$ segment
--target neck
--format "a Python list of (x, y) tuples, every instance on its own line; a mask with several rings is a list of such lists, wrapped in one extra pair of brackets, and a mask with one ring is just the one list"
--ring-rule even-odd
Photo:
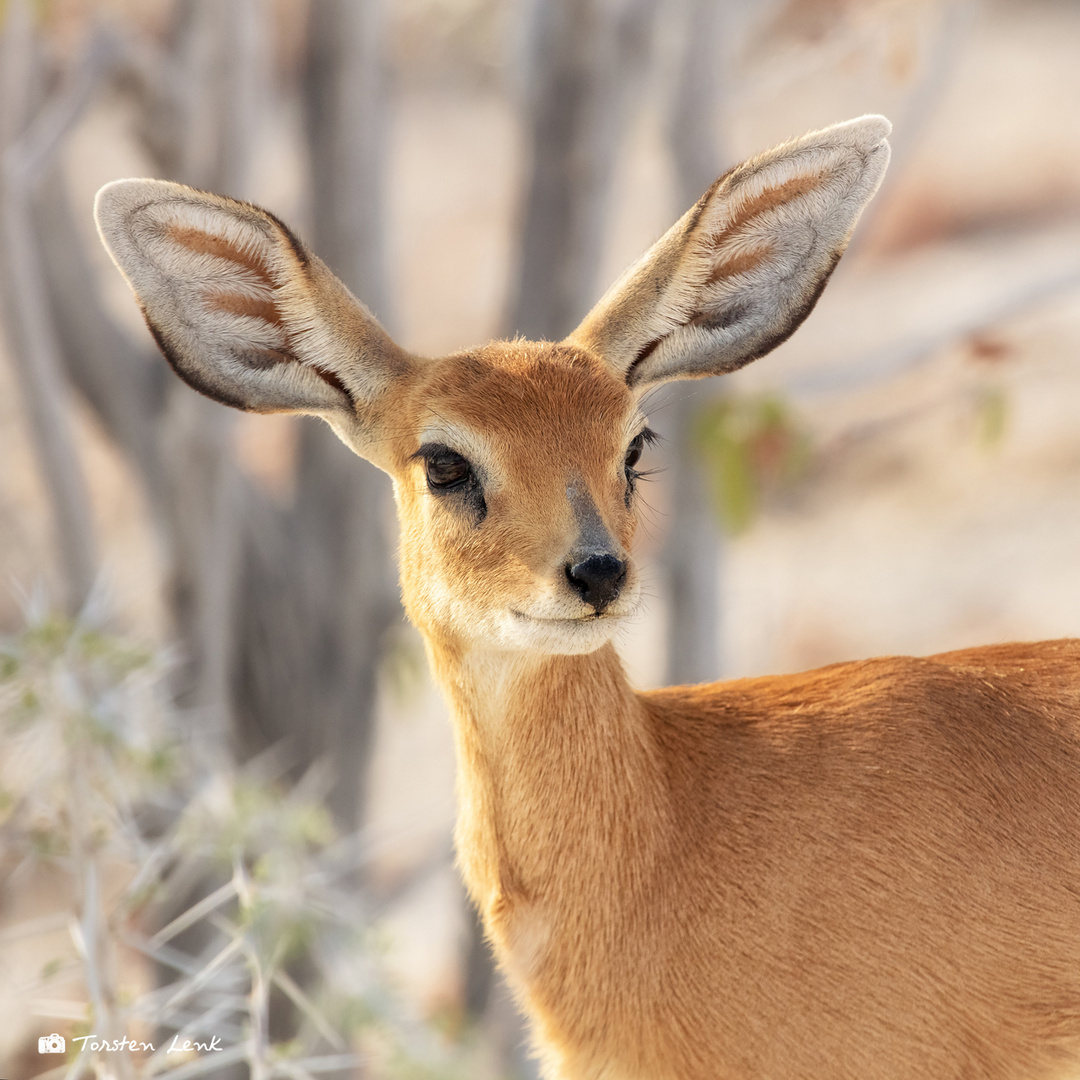
[(499, 915), (522, 902), (580, 906), (582, 891), (603, 880), (602, 889), (611, 889), (618, 867), (642, 866), (650, 860), (648, 845), (657, 836), (661, 776), (645, 710), (628, 683), (614, 648), (608, 645), (588, 655), (554, 656), (458, 649), (429, 641), (432, 666), (451, 707), (457, 740), (459, 817), (456, 835), (459, 859), (466, 882), (492, 933), (498, 938)]

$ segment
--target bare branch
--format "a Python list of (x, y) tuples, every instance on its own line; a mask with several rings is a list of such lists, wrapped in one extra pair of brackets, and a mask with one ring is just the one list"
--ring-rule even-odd
[(332, 1071), (352, 1069), (367, 1059), (363, 1056), (356, 1054), (338, 1054), (305, 1058), (293, 1061), (284, 1060), (276, 1064), (275, 1071), (291, 1075), (297, 1074), (304, 1075)]
[(1065, 221), (1056, 228), (1042, 228), (1019, 234), (990, 234), (942, 244), (835, 282), (799, 335), (776, 353), (781, 367), (779, 382), (786, 392), (805, 397), (841, 393), (889, 379), (919, 364), (944, 345), (1021, 313), (1036, 304), (1080, 287), (1080, 224)]
[(890, 142), (892, 149), (889, 173), (885, 181), (885, 192), (871, 203), (864, 215), (847, 251), (848, 265), (873, 230), (873, 222), (888, 204), (887, 191), (896, 183), (942, 99), (944, 91), (956, 68), (965, 37), (970, 32), (977, 9), (976, 0), (947, 0), (938, 14), (939, 21), (923, 63), (922, 72), (905, 103), (902, 115), (896, 123)]
[(75, 219), (61, 169), (57, 166), (47, 172), (35, 192), (33, 211), (41, 255), (46, 270), (53, 324), (66, 374), (77, 391), (83, 396), (142, 482), (157, 527), (163, 535), (167, 527), (167, 511), (163, 504), (165, 479), (159, 441), (169, 371), (149, 340), (137, 346), (108, 312)]
[(323, 1014), (284, 970), (274, 973), (273, 981), (304, 1015), (308, 1017), (320, 1035), (336, 1049), (341, 1050), (345, 1049), (346, 1044), (339, 1034), (333, 1029)]
[(113, 68), (121, 54), (117, 38), (100, 28), (91, 38), (74, 69), (57, 94), (46, 102), (18, 140), (7, 148), (5, 159), (9, 182), (14, 181), (21, 190), (28, 191), (49, 166), (59, 151), (64, 139), (82, 117), (103, 81)]
[(237, 895), (236, 881), (230, 880), (187, 910), (181, 915), (155, 933), (147, 942), (148, 949), (154, 950), (202, 918), (214, 909)]
[(243, 1061), (247, 1055), (247, 1044), (242, 1042), (227, 1049), (200, 1057), (188, 1064), (173, 1068), (159, 1070), (150, 1075), (165, 1076), (172, 1080), (194, 1080), (198, 1077), (220, 1070), (229, 1065)]

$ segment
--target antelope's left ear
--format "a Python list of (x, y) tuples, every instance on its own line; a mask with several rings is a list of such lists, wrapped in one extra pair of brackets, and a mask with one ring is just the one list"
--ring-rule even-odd
[(796, 139), (732, 169), (608, 291), (568, 340), (601, 354), (634, 388), (672, 379), (701, 377), (733, 371), (772, 350), (793, 333), (812, 309), (845, 248), (861, 211), (880, 185), (889, 157), (888, 135), (892, 127), (885, 118), (871, 114)]

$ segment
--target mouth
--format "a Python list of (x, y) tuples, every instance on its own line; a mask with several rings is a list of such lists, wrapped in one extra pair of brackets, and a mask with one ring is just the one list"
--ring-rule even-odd
[(606, 612), (595, 612), (584, 616), (564, 618), (550, 618), (533, 616), (510, 608), (510, 613), (516, 618), (523, 621), (555, 626), (580, 626), (594, 624), (600, 621), (607, 621), (622, 618), (622, 613)]
[(591, 652), (611, 641), (625, 621), (627, 613), (624, 609), (617, 612), (611, 610), (572, 617), (551, 617), (532, 615), (518, 609), (505, 609), (510, 617), (508, 625), (504, 624), (507, 643), (514, 647), (540, 651), (546, 654), (574, 655)]

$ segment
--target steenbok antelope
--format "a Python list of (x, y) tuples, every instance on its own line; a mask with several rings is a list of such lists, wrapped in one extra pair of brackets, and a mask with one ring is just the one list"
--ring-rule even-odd
[(809, 673), (636, 693), (628, 683), (611, 638), (640, 604), (640, 577), (629, 552), (636, 521), (636, 465), (651, 434), (638, 402), (657, 382), (731, 372), (780, 344), (810, 312), (886, 168), (888, 121), (872, 115), (807, 135), (732, 169), (617, 283), (564, 342), (495, 342), (435, 360), (409, 355), (278, 219), (250, 205), (153, 179), (116, 181), (97, 196), (102, 238), (138, 296), (151, 330), (172, 367), (197, 390), (241, 410), (313, 413), (392, 478), (401, 526), (400, 569), (404, 601), (452, 709), (461, 798), (456, 837), (459, 863), (496, 952), (531, 1018), (547, 1077), (565, 1080), (868, 1080), (1080, 1077), (1080, 641), (992, 646), (919, 659), (889, 658), (835, 665)]

